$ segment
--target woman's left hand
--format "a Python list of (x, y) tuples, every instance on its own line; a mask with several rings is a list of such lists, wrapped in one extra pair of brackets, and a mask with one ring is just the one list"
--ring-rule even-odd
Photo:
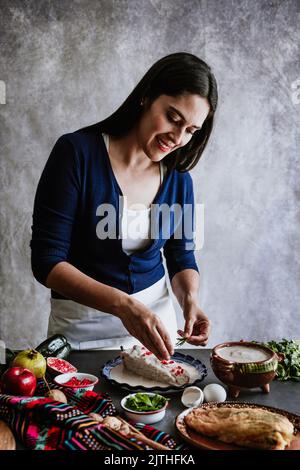
[(183, 313), (185, 320), (185, 324), (184, 331), (178, 329), (178, 334), (183, 337), (187, 338), (187, 343), (197, 346), (205, 346), (207, 343), (211, 328), (209, 319), (198, 306), (197, 304), (193, 302), (185, 306)]

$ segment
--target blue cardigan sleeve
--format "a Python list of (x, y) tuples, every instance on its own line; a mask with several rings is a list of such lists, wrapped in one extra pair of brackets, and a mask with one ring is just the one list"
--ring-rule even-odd
[(175, 230), (171, 237), (165, 242), (163, 249), (170, 280), (171, 281), (175, 274), (185, 269), (193, 269), (199, 272), (194, 253), (195, 249), (194, 232), (195, 229), (194, 224), (194, 201), (193, 182), (189, 173), (185, 173), (185, 180), (186, 184), (184, 190), (184, 195), (182, 207), (181, 216), (175, 227)]
[(42, 284), (46, 287), (46, 280), (48, 275), (54, 266), (59, 262), (67, 260), (77, 207), (79, 198), (80, 184), (80, 178), (78, 161), (76, 151), (72, 143), (65, 134), (57, 140), (50, 154), (39, 181), (35, 197), (34, 204), (32, 230), (32, 238), (30, 242), (31, 252), (31, 266), (34, 277)]

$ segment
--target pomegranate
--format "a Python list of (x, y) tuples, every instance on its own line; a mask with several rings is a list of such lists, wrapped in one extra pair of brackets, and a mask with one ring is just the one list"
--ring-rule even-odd
[(46, 361), (42, 354), (37, 351), (33, 349), (30, 349), (19, 352), (12, 362), (12, 367), (22, 367), (30, 370), (34, 374), (36, 378), (40, 378), (44, 377), (46, 369)]
[(48, 357), (47, 360), (47, 365), (50, 372), (56, 375), (58, 374), (74, 372), (77, 372), (77, 368), (75, 367), (67, 361), (66, 360), (55, 357)]

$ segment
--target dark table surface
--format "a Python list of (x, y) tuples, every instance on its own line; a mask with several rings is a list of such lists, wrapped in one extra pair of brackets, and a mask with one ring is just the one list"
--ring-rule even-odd
[[(247, 402), (270, 406), (282, 409), (300, 415), (300, 383), (288, 381), (283, 383), (276, 380), (270, 384), (270, 394), (264, 394), (259, 388), (255, 389), (243, 389), (237, 399), (229, 401), (243, 402)], [(103, 364), (119, 355), (118, 351), (109, 350), (103, 351), (77, 351), (72, 352), (68, 360), (77, 368), (79, 372), (91, 373), (100, 378), (99, 383), (95, 386), (94, 391), (105, 392), (110, 395), (119, 413), (122, 414), (120, 406), (120, 400), (130, 392), (117, 386), (113, 385), (101, 376), (101, 368)], [(170, 399), (169, 406), (167, 409), (165, 417), (162, 421), (154, 424), (156, 428), (174, 435), (176, 434), (174, 423), (176, 416), (185, 409), (181, 402), (181, 398), (182, 392), (166, 394)], [(202, 390), (208, 383), (218, 383), (223, 385), (215, 376), (210, 366), (210, 350), (206, 349), (199, 348), (195, 349), (183, 349), (177, 350), (181, 353), (190, 355), (197, 359), (201, 360), (206, 366), (208, 370), (208, 375), (203, 381), (197, 384)], [(23, 448), (18, 445), (19, 449)]]
[[(264, 394), (259, 388), (255, 389), (243, 389), (240, 394), (239, 398), (229, 401), (248, 402), (280, 408), (293, 413), (300, 414), (300, 383), (288, 381), (283, 383), (276, 380), (270, 384), (270, 394)], [(118, 411), (121, 413), (120, 400), (125, 396), (131, 392), (111, 384), (105, 379), (101, 377), (100, 372), (102, 365), (109, 360), (118, 356), (118, 351), (82, 351), (78, 352), (72, 352), (69, 361), (78, 368), (79, 372), (91, 373), (99, 377), (99, 382), (94, 389), (96, 391), (102, 391), (108, 393), (111, 397)], [(174, 423), (175, 417), (185, 409), (181, 402), (181, 398), (182, 392), (166, 394), (170, 399), (164, 420), (155, 424), (154, 426), (169, 433), (174, 433)], [(199, 360), (205, 364), (208, 370), (207, 378), (196, 385), (203, 389), (207, 384), (214, 383), (218, 383), (222, 385), (227, 389), (227, 387), (219, 381), (212, 371), (210, 364), (210, 350), (206, 349), (199, 348), (195, 349), (183, 349), (177, 350), (183, 354), (188, 354)]]

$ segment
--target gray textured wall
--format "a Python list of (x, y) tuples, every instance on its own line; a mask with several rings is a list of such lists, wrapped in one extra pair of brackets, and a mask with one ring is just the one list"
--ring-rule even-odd
[(300, 303), (299, 158), (299, 85), (300, 72), (299, 49), (300, 2), (296, 0), (279, 1), (193, 0), (142, 0), (32, 1), (0, 0), (0, 37), (1, 41), (0, 78), (6, 85), (6, 102), (2, 85), (0, 102), (1, 124), (0, 128), (1, 150), (0, 185), (1, 191), (0, 224), (1, 233), (0, 244), (0, 335), (10, 347), (25, 347), (36, 344), (45, 337), (49, 305), (49, 291), (36, 282), (31, 274), (29, 241), (33, 201), (38, 180), (51, 149), (58, 136), (102, 119), (119, 105), (154, 61), (172, 52), (185, 51), (195, 53), (212, 65), (219, 84), (220, 101), (214, 134), (201, 163), (192, 171), (197, 202), (205, 204), (205, 243), (197, 258), (201, 271), (200, 305), (211, 318), (213, 325), (210, 346), (225, 340), (241, 339), (300, 338), (299, 307)]

